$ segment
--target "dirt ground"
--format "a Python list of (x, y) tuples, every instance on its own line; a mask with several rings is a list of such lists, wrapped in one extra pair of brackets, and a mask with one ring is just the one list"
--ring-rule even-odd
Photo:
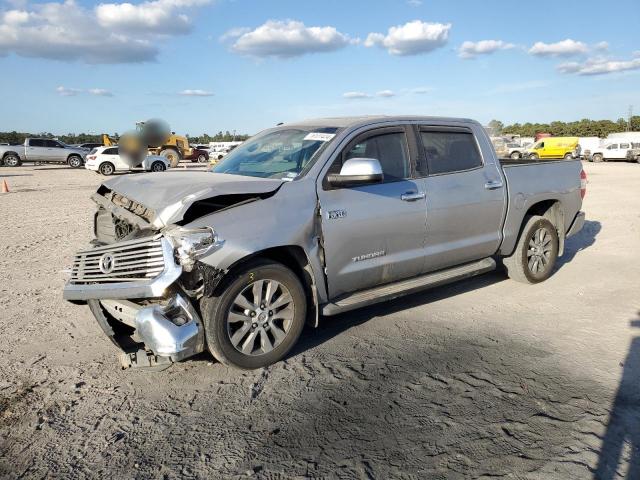
[(0, 181), (6, 178), (13, 193), (0, 195), (0, 476), (10, 478), (356, 478), (512, 478), (517, 479), (640, 478), (640, 165), (623, 163), (585, 164), (590, 179), (584, 207), (588, 221), (581, 233), (568, 241), (566, 252), (551, 280), (536, 286), (519, 285), (498, 272), (322, 321), (320, 329), (305, 331), (302, 341), (288, 359), (261, 371), (241, 372), (223, 367), (204, 354), (159, 373), (118, 368), (117, 352), (85, 308), (62, 301), (63, 273), (75, 251), (90, 241), (93, 204), (88, 198), (102, 178), (92, 172), (58, 167), (0, 168)]

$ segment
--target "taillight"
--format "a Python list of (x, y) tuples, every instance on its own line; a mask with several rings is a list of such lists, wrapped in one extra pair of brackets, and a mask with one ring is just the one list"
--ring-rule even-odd
[(90, 155), (86, 157), (88, 160), (92, 160), (96, 159), (96, 155)]
[(586, 192), (587, 180), (587, 176), (584, 170), (581, 170), (580, 177), (580, 188), (581, 198), (584, 199)]

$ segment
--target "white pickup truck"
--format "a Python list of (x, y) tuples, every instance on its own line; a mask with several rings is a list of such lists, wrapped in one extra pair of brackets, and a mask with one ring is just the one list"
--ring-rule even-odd
[(640, 148), (640, 143), (633, 143), (627, 140), (615, 140), (617, 141), (607, 142), (599, 148), (592, 150), (589, 160), (594, 162), (611, 161), (619, 161), (626, 160), (628, 151), (634, 148)]
[(88, 150), (81, 148), (68, 146), (58, 140), (34, 138), (27, 138), (23, 145), (0, 146), (0, 164), (10, 167), (15, 167), (19, 166), (24, 162), (61, 163), (65, 163), (74, 168), (78, 168), (82, 166), (84, 162), (84, 158)]

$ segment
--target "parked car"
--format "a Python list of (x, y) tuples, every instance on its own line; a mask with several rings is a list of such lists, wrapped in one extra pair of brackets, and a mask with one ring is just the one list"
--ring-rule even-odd
[(522, 158), (527, 150), (532, 144), (509, 143), (506, 145), (507, 149), (507, 156), (512, 159), (516, 160)]
[(631, 141), (624, 141), (606, 142), (600, 147), (592, 151), (589, 161), (598, 162), (616, 160), (627, 160), (627, 151), (635, 147), (640, 148), (640, 143), (632, 143)]
[(87, 151), (81, 148), (75, 148), (64, 144), (56, 140), (49, 139), (27, 138), (23, 145), (4, 146), (0, 146), (0, 158), (5, 166), (14, 167), (20, 166), (24, 162), (59, 163), (65, 163), (74, 168), (78, 168), (83, 165), (85, 156)]
[(640, 143), (638, 143), (636, 148), (634, 148), (627, 150), (626, 160), (628, 161), (640, 163)]
[(493, 270), (502, 262), (511, 278), (529, 284), (545, 281), (553, 273), (557, 258), (563, 254), (566, 238), (581, 230), (586, 216), (581, 210), (587, 180), (579, 160), (548, 162), (499, 160), (482, 125), (472, 120), (428, 117), (361, 117), (311, 120), (269, 129), (244, 142), (209, 172), (180, 172), (173, 175), (122, 177), (103, 183), (92, 197), (97, 204), (93, 246), (76, 254), (63, 298), (88, 306), (105, 333), (124, 350), (125, 365), (156, 365), (181, 360), (207, 349), (222, 363), (245, 369), (264, 367), (283, 358), (296, 343), (306, 322), (317, 327), (321, 315), (329, 316)]
[(202, 163), (206, 163), (209, 161), (210, 155), (208, 151), (203, 149), (193, 147), (189, 155), (185, 156), (185, 159), (190, 160), (195, 163), (195, 162)]
[(106, 147), (100, 147), (96, 148), (89, 153), (86, 158), (85, 168), (99, 173), (108, 176), (117, 172), (134, 171), (162, 172), (169, 168), (169, 162), (164, 156), (154, 155), (148, 155), (139, 167), (132, 168), (121, 156), (118, 152), (118, 147), (108, 146)]
[(547, 158), (557, 158), (574, 159), (580, 157), (580, 152), (579, 141), (577, 137), (544, 137), (526, 150), (526, 154), (530, 159)]

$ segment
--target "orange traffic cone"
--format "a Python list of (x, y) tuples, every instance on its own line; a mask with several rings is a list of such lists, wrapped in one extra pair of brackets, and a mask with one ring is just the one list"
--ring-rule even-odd
[(9, 193), (9, 188), (6, 179), (4, 179), (2, 183), (1, 193)]

